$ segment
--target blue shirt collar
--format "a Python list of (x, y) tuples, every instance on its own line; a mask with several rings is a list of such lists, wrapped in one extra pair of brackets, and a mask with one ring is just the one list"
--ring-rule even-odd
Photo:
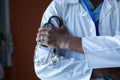
[[(102, 5), (104, 3), (101, 3), (95, 10), (95, 8), (90, 0), (87, 0), (88, 5), (89, 7), (92, 11), (95, 17), (95, 20), (98, 21), (99, 20), (99, 16), (101, 11)], [(82, 5), (85, 6), (81, 1), (80, 1)], [(86, 7), (84, 7), (84, 8), (85, 8)]]

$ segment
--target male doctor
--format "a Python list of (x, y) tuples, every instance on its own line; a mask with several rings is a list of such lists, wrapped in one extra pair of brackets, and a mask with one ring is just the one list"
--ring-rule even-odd
[[(35, 71), (38, 77), (43, 80), (90, 80), (91, 74), (93, 69), (103, 68), (114, 67), (120, 67), (120, 0), (53, 0), (48, 7), (44, 13), (42, 19), (41, 26), (38, 31), (37, 38), (36, 37), (37, 45), (35, 50), (34, 63)], [(49, 18), (54, 15), (59, 16), (63, 21), (64, 24), (59, 28), (57, 26), (55, 27), (44, 26), (44, 25), (49, 19)], [(54, 57), (48, 54), (53, 53), (60, 54), (58, 55), (60, 56)], [(56, 52), (52, 52), (51, 49), (54, 49), (52, 48), (56, 49)], [(47, 46), (49, 47), (44, 47), (43, 45)]]

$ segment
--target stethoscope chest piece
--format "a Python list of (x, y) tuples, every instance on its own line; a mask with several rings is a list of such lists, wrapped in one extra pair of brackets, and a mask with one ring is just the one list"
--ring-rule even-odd
[(50, 64), (56, 65), (57, 64), (60, 62), (60, 59), (58, 55), (52, 55), (49, 59)]

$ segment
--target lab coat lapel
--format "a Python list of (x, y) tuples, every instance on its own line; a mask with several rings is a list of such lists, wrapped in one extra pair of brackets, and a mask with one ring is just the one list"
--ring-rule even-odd
[(110, 14), (110, 12), (112, 8), (112, 6), (110, 2), (112, 0), (104, 0), (103, 4), (100, 15), (100, 18), (99, 23), (100, 21), (100, 24), (103, 19), (103, 17), (104, 19), (109, 12)]

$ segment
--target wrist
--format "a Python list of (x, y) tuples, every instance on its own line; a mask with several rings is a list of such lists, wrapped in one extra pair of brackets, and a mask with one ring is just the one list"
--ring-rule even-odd
[(69, 49), (70, 41), (72, 37), (68, 35), (64, 35), (62, 38), (61, 43), (58, 45), (60, 45), (60, 49)]
[(64, 49), (72, 50), (78, 52), (83, 53), (84, 52), (82, 46), (82, 39), (78, 37), (70, 36), (68, 36), (66, 42), (63, 44), (61, 45), (64, 45)]

